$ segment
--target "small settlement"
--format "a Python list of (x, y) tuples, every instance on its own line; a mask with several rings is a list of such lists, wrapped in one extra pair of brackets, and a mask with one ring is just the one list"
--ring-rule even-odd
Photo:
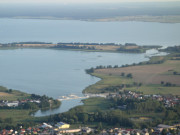
[(0, 100), (0, 107), (17, 107), (24, 104), (29, 102), (34, 103), (40, 104), (42, 102), (39, 100), (25, 99), (26, 100), (12, 101), (4, 100)]
[[(14, 129), (8, 130), (4, 129), (0, 131), (0, 135), (61, 135), (65, 134), (72, 135), (76, 134), (80, 135), (89, 134), (108, 135), (150, 135), (148, 134), (157, 135), (161, 135), (163, 129), (170, 130), (174, 129), (175, 130), (179, 130), (180, 126), (180, 124), (177, 124), (172, 126), (160, 124), (155, 127), (151, 129), (141, 129), (143, 130), (137, 129), (132, 129), (118, 128), (102, 129), (101, 131), (97, 131), (97, 129), (95, 129), (87, 127), (80, 127), (76, 129), (70, 129), (70, 124), (68, 124), (63, 122), (59, 122), (55, 124), (51, 123), (42, 123), (41, 125), (37, 125), (33, 127), (28, 127), (30, 128), (25, 129), (22, 127), (19, 128), (19, 130), (12, 130)], [(170, 131), (168, 135), (171, 135)], [(176, 135), (180, 135), (180, 131), (179, 133)]]
[[(12, 129), (8, 130), (4, 129), (0, 131), (0, 135), (57, 135), (68, 134), (72, 135), (76, 134), (81, 135), (88, 134), (109, 135), (161, 135), (164, 129), (165, 130), (169, 132), (165, 135), (172, 135), (169, 131), (174, 130), (178, 131), (177, 135), (180, 135), (180, 122), (179, 124), (171, 125), (166, 125), (160, 124), (153, 128), (149, 129), (128, 129), (121, 127), (112, 128), (106, 129), (102, 129), (100, 130), (96, 128), (92, 128), (84, 126), (74, 129), (71, 128), (69, 124), (63, 122), (59, 122), (55, 123), (51, 122), (49, 123), (42, 123), (41, 125), (37, 125), (32, 127), (29, 127), (26, 129), (22, 127), (19, 127), (19, 130), (14, 130)], [(146, 99), (150, 98), (154, 100), (161, 101), (168, 109), (168, 107), (172, 107), (179, 104), (180, 102), (180, 97), (171, 95), (143, 95), (143, 94), (131, 91), (125, 91), (127, 92), (119, 93), (110, 93), (96, 94), (86, 95), (84, 96), (95, 97), (103, 97), (109, 99), (117, 97), (119, 98), (132, 99)], [(3, 101), (5, 100), (0, 101), (0, 106), (3, 107), (5, 106), (10, 107), (17, 107), (21, 104), (25, 103), (30, 102), (40, 103), (40, 100), (30, 100), (26, 99), (28, 100), (14, 101), (9, 102), (7, 101)], [(126, 104), (117, 107), (116, 109), (126, 109)], [(113, 109), (115, 108), (110, 108)]]

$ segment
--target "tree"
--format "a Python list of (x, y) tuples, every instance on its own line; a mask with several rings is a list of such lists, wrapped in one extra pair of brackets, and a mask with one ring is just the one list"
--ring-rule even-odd
[(86, 73), (90, 74), (88, 73), (93, 73), (94, 72), (94, 68), (91, 68), (89, 69), (84, 70), (86, 71)]
[(178, 75), (177, 74), (176, 70), (175, 72), (173, 72), (174, 75)]
[(38, 109), (38, 106), (34, 103), (28, 102), (24, 104), (23, 109), (29, 109), (33, 110)]
[(126, 77), (131, 78), (133, 77), (131, 73), (129, 73), (129, 75), (128, 73)]
[(163, 129), (161, 134), (163, 135), (167, 135), (168, 131), (167, 133), (167, 129)]
[(84, 113), (80, 113), (82, 114), (79, 114), (79, 120), (83, 122), (84, 123), (86, 123), (88, 120), (88, 114)]
[(132, 83), (134, 84), (132, 85), (137, 86), (137, 83), (135, 82)]
[(0, 123), (4, 122), (3, 121), (1, 117), (0, 119)]
[(69, 120), (70, 124), (73, 124), (75, 122), (73, 121), (75, 120), (71, 119)]
[(78, 122), (78, 117), (75, 115), (73, 116), (74, 122)]
[(114, 68), (118, 68), (118, 65), (115, 65)]
[(103, 128), (101, 121), (100, 123), (99, 121), (97, 129), (100, 130), (104, 129)]
[(165, 86), (171, 86), (173, 85), (169, 82), (166, 82)]
[(125, 76), (125, 73), (123, 72), (122, 71), (121, 76)]
[(161, 81), (161, 85), (164, 85), (164, 81)]
[(85, 124), (88, 120), (88, 114), (83, 114), (83, 121)]
[(110, 65), (108, 65), (107, 68), (112, 68), (112, 66)]
[(89, 120), (90, 122), (94, 122), (94, 118), (92, 117), (90, 117)]
[(12, 89), (10, 89), (9, 88), (8, 93), (12, 93)]

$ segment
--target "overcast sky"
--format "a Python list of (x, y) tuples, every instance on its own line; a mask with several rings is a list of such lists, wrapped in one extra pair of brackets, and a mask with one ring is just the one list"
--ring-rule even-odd
[(169, 2), (176, 1), (180, 1), (180, 0), (0, 0), (0, 3), (40, 3), (38, 2), (47, 3), (89, 3), (90, 1), (90, 3), (94, 2), (92, 3), (103, 2), (101, 3), (107, 2), (105, 3), (109, 2), (107, 3), (118, 2), (164, 2), (171, 1)]

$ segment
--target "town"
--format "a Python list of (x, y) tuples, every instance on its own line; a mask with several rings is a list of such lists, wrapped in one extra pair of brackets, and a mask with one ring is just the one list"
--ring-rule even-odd
[[(99, 126), (95, 128), (87, 127), (88, 126), (82, 124), (79, 128), (72, 128), (69, 126), (71, 125), (64, 122), (51, 122), (47, 123), (45, 122), (31, 127), (25, 128), (23, 126), (19, 126), (19, 128), (15, 130), (13, 129), (3, 129), (0, 131), (0, 135), (27, 135), (31, 134), (36, 135), (34, 134), (45, 135), (51, 135), (72, 134), (77, 134), (81, 135), (88, 134), (111, 135), (160, 135), (165, 133), (166, 134), (170, 135), (175, 133), (175, 134), (179, 135), (180, 133), (180, 124), (177, 123), (173, 125), (169, 125), (159, 124), (155, 127), (151, 128), (137, 129), (128, 128), (120, 127), (116, 127), (104, 129), (103, 127)], [(85, 98), (89, 97), (93, 98), (94, 97), (99, 97), (104, 98), (108, 100), (111, 100), (116, 98), (121, 99), (133, 99), (144, 100), (151, 99), (157, 101), (162, 102), (166, 108), (175, 107), (173, 106), (179, 105), (180, 101), (180, 97), (179, 96), (167, 95), (143, 95), (143, 94), (139, 92), (127, 91), (120, 91), (122, 92), (111, 93), (91, 94), (85, 94)], [(28, 100), (14, 101), (10, 102), (6, 101), (1, 101), (0, 107), (17, 107), (25, 103), (30, 102), (39, 104), (42, 101), (38, 100), (34, 100), (26, 99)], [(127, 104), (121, 104), (123, 105), (118, 105), (112, 106), (111, 110), (114, 109), (126, 110), (127, 108)]]
[(180, 124), (176, 124), (171, 126), (167, 125), (160, 124), (153, 128), (149, 129), (136, 129), (118, 128), (120, 127), (116, 128), (102, 129), (101, 130), (87, 127), (81, 127), (74, 129), (70, 128), (70, 124), (68, 124), (63, 122), (59, 122), (57, 123), (42, 123), (42, 124), (31, 127), (26, 128), (26, 129), (21, 126), (20, 126), (18, 130), (14, 130), (12, 129), (8, 130), (4, 129), (0, 131), (0, 135), (38, 135), (61, 135), (65, 134), (74, 135), (84, 135), (89, 134), (108, 135), (151, 135), (164, 135), (164, 133), (168, 135), (172, 135), (172, 133), (174, 133), (178, 135), (180, 134)]

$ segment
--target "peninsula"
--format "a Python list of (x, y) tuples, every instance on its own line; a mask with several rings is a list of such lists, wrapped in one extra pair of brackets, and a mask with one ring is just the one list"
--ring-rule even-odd
[(70, 43), (65, 43), (61, 42), (56, 44), (43, 42), (14, 42), (16, 43), (12, 43), (2, 44), (0, 42), (0, 49), (6, 49), (15, 48), (13, 49), (20, 48), (41, 48), (58, 49), (66, 50), (83, 51), (87, 51), (110, 52), (130, 53), (144, 53), (147, 51), (145, 50), (153, 49), (157, 49), (163, 46), (157, 45), (138, 45), (134, 43), (125, 43), (124, 45), (120, 44), (112, 43), (82, 43), (78, 42)]

